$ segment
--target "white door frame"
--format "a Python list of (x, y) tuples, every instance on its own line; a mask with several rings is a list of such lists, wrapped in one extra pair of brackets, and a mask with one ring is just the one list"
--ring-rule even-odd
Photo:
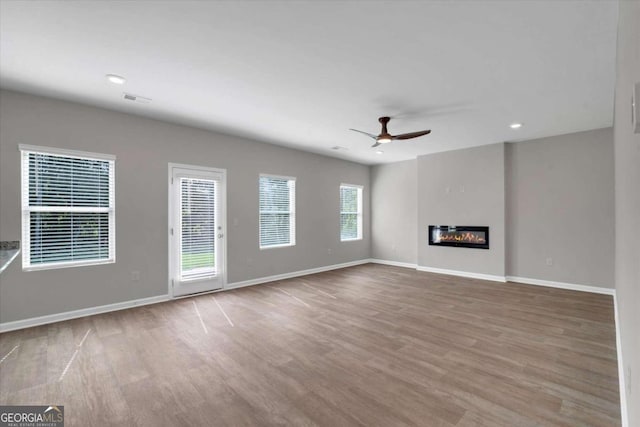
[(173, 170), (177, 168), (190, 170), (197, 174), (198, 172), (211, 173), (216, 173), (222, 175), (222, 183), (219, 194), (220, 199), (222, 206), (221, 210), (222, 214), (221, 228), (220, 232), (223, 236), (219, 246), (222, 253), (223, 264), (220, 276), (220, 281), (223, 288), (203, 292), (211, 292), (220, 290), (226, 288), (227, 278), (227, 229), (226, 225), (227, 209), (227, 199), (226, 194), (227, 178), (226, 169), (175, 163), (169, 162), (168, 166), (168, 226), (167, 231), (168, 241), (168, 294), (170, 298), (181, 298), (189, 295), (184, 295), (174, 296), (174, 266), (172, 253), (173, 247), (172, 241), (175, 237), (172, 231), (174, 224), (174, 210), (175, 204), (173, 186)]

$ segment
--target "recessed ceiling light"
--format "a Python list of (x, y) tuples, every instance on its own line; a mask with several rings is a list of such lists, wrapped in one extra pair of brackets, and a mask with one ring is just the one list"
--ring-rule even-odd
[(120, 85), (124, 84), (126, 81), (126, 79), (124, 77), (113, 74), (107, 74), (105, 77), (109, 82)]
[(382, 150), (378, 150), (377, 149), (376, 154), (380, 155), (384, 153)]
[(514, 129), (518, 129), (522, 127), (522, 123), (512, 123), (511, 125), (510, 123), (510, 128)]

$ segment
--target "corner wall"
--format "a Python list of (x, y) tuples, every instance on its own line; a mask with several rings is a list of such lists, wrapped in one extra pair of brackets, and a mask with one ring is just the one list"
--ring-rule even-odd
[(617, 52), (617, 62), (614, 127), (615, 165), (615, 223), (616, 227), (615, 260), (615, 283), (623, 364), (623, 371), (621, 376), (624, 380), (628, 418), (628, 426), (640, 426), (640, 246), (638, 240), (638, 230), (640, 230), (640, 134), (633, 132), (631, 121), (631, 107), (630, 102), (633, 85), (640, 82), (640, 1), (620, 1)]
[(411, 160), (389, 164), (374, 166), (371, 171), (371, 215), (372, 227), (375, 231), (372, 235), (372, 258), (382, 260), (391, 260), (402, 263), (416, 264), (417, 255), (417, 160)]
[[(0, 240), (21, 240), (20, 159), (18, 144), (48, 146), (116, 155), (116, 263), (112, 264), (27, 272), (22, 271), (19, 257), (0, 275), (0, 323), (163, 295), (168, 291), (168, 162), (223, 168), (227, 170), (227, 281), (232, 283), (370, 258), (370, 215), (364, 216), (364, 240), (351, 242), (339, 242), (339, 184), (345, 182), (364, 186), (364, 212), (369, 212), (369, 167), (337, 159), (193, 128), (63, 101), (0, 90)], [(297, 243), (295, 247), (260, 250), (258, 243), (258, 177), (260, 173), (295, 176), (297, 193)], [(140, 272), (140, 281), (131, 281), (133, 271)]]

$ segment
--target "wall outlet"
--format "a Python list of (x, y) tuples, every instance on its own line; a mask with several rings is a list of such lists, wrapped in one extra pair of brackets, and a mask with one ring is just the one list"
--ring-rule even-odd
[(552, 266), (553, 264), (553, 258), (549, 258), (551, 257), (547, 258), (546, 259), (546, 265), (548, 266)]
[(140, 272), (138, 271), (132, 271), (131, 274), (131, 281), (132, 281), (136, 282), (140, 280)]

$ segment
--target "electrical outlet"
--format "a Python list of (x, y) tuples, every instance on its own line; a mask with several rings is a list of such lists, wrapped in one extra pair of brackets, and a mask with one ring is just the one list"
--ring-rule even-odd
[(138, 271), (132, 271), (131, 274), (131, 281), (132, 281), (136, 282), (140, 280), (140, 272)]
[(548, 266), (552, 266), (553, 264), (553, 258), (549, 258), (551, 257), (547, 258), (546, 259), (546, 265)]

